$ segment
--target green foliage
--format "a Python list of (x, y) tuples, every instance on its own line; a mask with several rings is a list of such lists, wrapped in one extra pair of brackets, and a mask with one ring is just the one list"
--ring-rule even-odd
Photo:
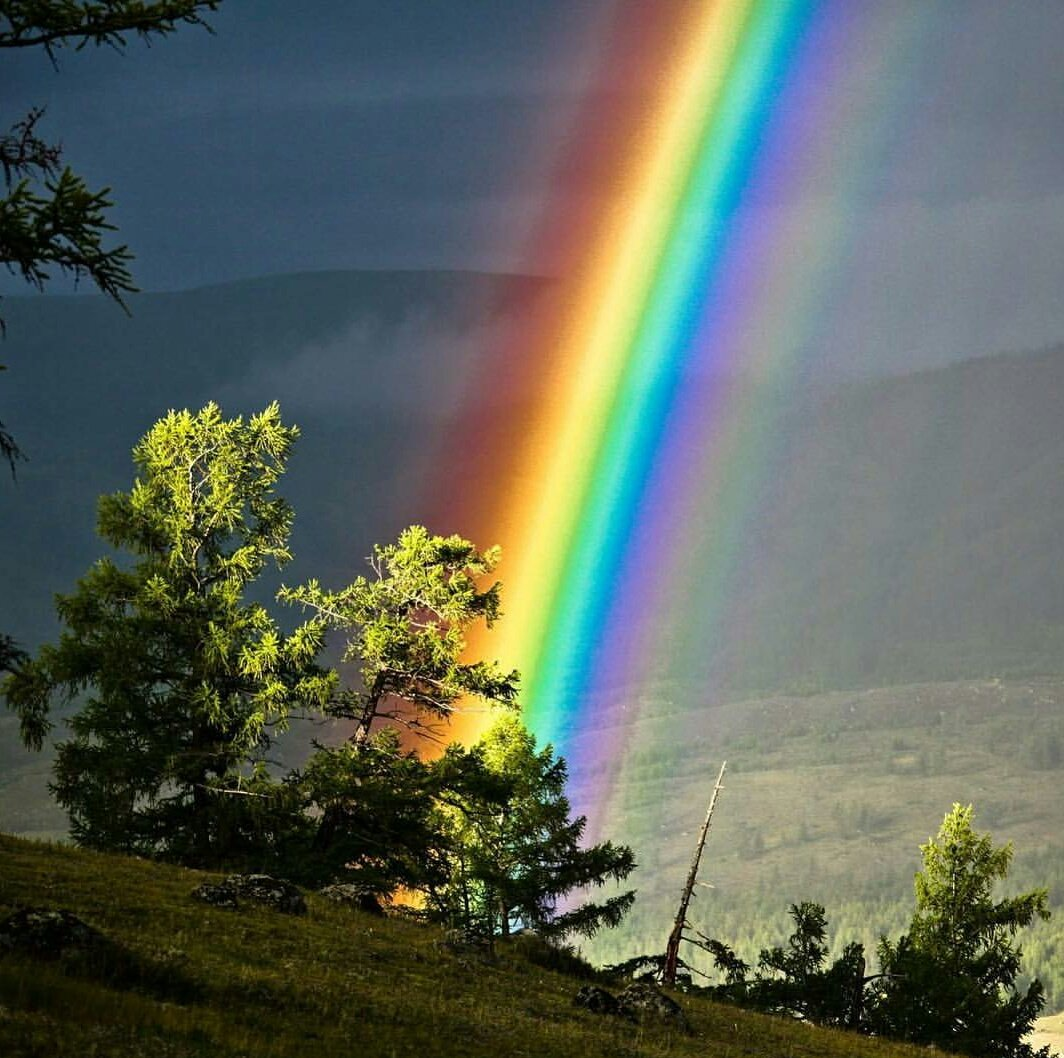
[(500, 555), (497, 548), (482, 553), (461, 536), (439, 537), (416, 525), (404, 531), (395, 544), (375, 547), (370, 561), (373, 577), (360, 577), (341, 591), (325, 591), (316, 580), (279, 593), (279, 598), (313, 611), (316, 626), (338, 628), (348, 636), (342, 659), (358, 664), (359, 684), (335, 691), (325, 709), (334, 718), (354, 721), (354, 730), (345, 746), (320, 748), (296, 782), (318, 825), (305, 861), (315, 869), (339, 873), (376, 893), (389, 894), (399, 886), (436, 892), (447, 877), (449, 840), (439, 825), (438, 807), (441, 798), (457, 798), (479, 811), (497, 780), (486, 775), (478, 758), (453, 747), (431, 765), (400, 749), (396, 728), (435, 738), (465, 697), (474, 696), (493, 704), (513, 707), (519, 676), (488, 663), (463, 661), (468, 628), (481, 620), (490, 626), (500, 616), (498, 583), (481, 588), (478, 581), (493, 571)]
[(221, 806), (230, 797), (248, 798), (244, 766), (262, 754), (296, 708), (320, 708), (332, 692), (336, 678), (314, 666), (325, 633), (322, 621), (312, 621), (285, 637), (263, 606), (245, 603), (243, 595), (270, 563), (287, 563), (292, 509), (274, 491), (299, 430), (282, 424), (276, 403), (249, 419), (224, 420), (216, 404), (197, 412), (171, 412), (145, 435), (133, 451), (139, 474), (131, 490), (100, 498), (98, 532), (107, 543), (132, 554), (131, 566), (101, 558), (70, 595), (57, 597), (58, 613), (66, 628), (58, 644), (47, 646), (5, 680), (3, 693), (20, 718), (24, 742), (39, 749), (48, 730), (51, 704), (88, 692), (87, 701), (69, 722), (72, 737), (58, 746), (52, 790), (70, 814), (72, 835), (81, 844), (209, 862), (239, 841), (225, 826), (235, 812)]
[(331, 715), (356, 721), (355, 741), (367, 741), (375, 725), (383, 721), (401, 725), (419, 734), (437, 735), (440, 724), (450, 718), (462, 698), (475, 695), (491, 704), (514, 706), (518, 682), (517, 671), (505, 672), (493, 663), (463, 661), (468, 627), (482, 620), (490, 627), (500, 615), (498, 582), (481, 590), (478, 579), (493, 572), (500, 556), (497, 547), (482, 553), (461, 536), (435, 537), (418, 525), (404, 530), (396, 544), (375, 547), (370, 561), (373, 578), (360, 577), (341, 591), (327, 592), (314, 580), (294, 589), (282, 589), (279, 598), (314, 611), (319, 620), (348, 634), (343, 660), (359, 664), (361, 687), (339, 693), (330, 705)]
[(133, 256), (124, 245), (105, 249), (102, 239), (116, 227), (105, 219), (111, 205), (109, 188), (94, 192), (68, 167), (59, 168), (59, 152), (36, 138), (32, 131), (42, 112), (34, 111), (0, 141), (0, 161), (5, 169), (6, 195), (0, 199), (0, 259), (8, 270), (42, 290), (55, 269), (79, 279), (90, 278), (101, 292), (122, 304), (124, 294), (136, 291), (128, 266)]
[(785, 946), (763, 949), (759, 955), (757, 974), (748, 980), (749, 967), (727, 944), (711, 939), (704, 945), (725, 982), (712, 990), (719, 997), (764, 1011), (797, 1017), (815, 1024), (852, 1028), (861, 1027), (865, 966), (864, 948), (858, 942), (847, 945), (840, 957), (827, 967), (827, 924), (823, 905), (811, 902), (790, 905), (789, 913), (793, 922), (793, 931)]
[(298, 879), (318, 881), (338, 879), (357, 885), (362, 891), (389, 898), (398, 888), (432, 892), (444, 885), (450, 870), (451, 844), (439, 818), (439, 805), (459, 800), (485, 811), (498, 807), (505, 787), (497, 778), (486, 773), (479, 755), (453, 744), (435, 761), (424, 761), (413, 751), (402, 749), (397, 729), (387, 727), (365, 741), (318, 749), (302, 772), (292, 775), (286, 784), (296, 791), (308, 829), (301, 840), (285, 850), (285, 872)]
[(932, 1044), (971, 1055), (1029, 1058), (1034, 1052), (1024, 1039), (1043, 1006), (1043, 988), (1036, 979), (1023, 991), (1016, 989), (1022, 953), (1014, 943), (1015, 933), (1038, 917), (1048, 918), (1046, 889), (1038, 889), (1013, 897), (995, 899), (994, 887), (1008, 876), (1013, 854), (1011, 843), (995, 848), (989, 836), (972, 830), (973, 807), (954, 804), (935, 838), (922, 845), (923, 869), (915, 878), (916, 908), (909, 931), (893, 943), (883, 938), (878, 954), (886, 977), (869, 1016), (873, 1031), (918, 1043)]
[(529, 926), (545, 936), (562, 937), (573, 933), (590, 936), (600, 928), (617, 926), (634, 901), (634, 891), (559, 911), (559, 906), (572, 891), (624, 880), (636, 866), (631, 849), (606, 842), (582, 849), (580, 845), (586, 823), (585, 817), (570, 818), (570, 805), (564, 794), (567, 771), (564, 759), (554, 757), (552, 746), (537, 752), (534, 737), (515, 716), (501, 716), (473, 750), (482, 756), (486, 770), (508, 786), (505, 801), (499, 806), (457, 801), (444, 814), (454, 848), (449, 883), (431, 895), (436, 916), (487, 935), (508, 935), (515, 925)]

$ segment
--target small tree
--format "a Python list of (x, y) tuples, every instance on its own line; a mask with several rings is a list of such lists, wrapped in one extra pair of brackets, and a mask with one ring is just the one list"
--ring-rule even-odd
[(361, 577), (340, 591), (328, 592), (316, 581), (281, 591), (280, 598), (313, 611), (317, 620), (347, 633), (343, 659), (359, 665), (359, 684), (336, 692), (326, 710), (332, 717), (355, 722), (347, 746), (320, 749), (308, 766), (305, 780), (320, 817), (313, 851), (328, 859), (367, 831), (367, 819), (378, 814), (377, 828), (401, 828), (403, 796), (397, 793), (390, 809), (373, 798), (381, 783), (362, 779), (367, 768), (380, 778), (389, 771), (423, 808), (425, 801), (413, 789), (432, 786), (438, 781), (426, 771), (414, 782), (420, 764), (391, 745), (374, 744), (374, 732), (400, 726), (413, 733), (435, 738), (464, 698), (472, 696), (494, 705), (514, 706), (519, 676), (486, 662), (463, 662), (468, 628), (482, 619), (490, 627), (500, 615), (498, 582), (481, 589), (479, 579), (492, 573), (500, 555), (497, 548), (482, 553), (460, 536), (434, 536), (418, 525), (404, 530), (395, 544), (375, 547), (370, 561), (373, 577)]
[(517, 923), (558, 938), (575, 932), (589, 937), (600, 928), (616, 926), (635, 900), (632, 890), (598, 903), (590, 902), (559, 912), (558, 905), (573, 891), (627, 878), (636, 865), (630, 849), (607, 842), (581, 849), (586, 817), (570, 818), (570, 805), (564, 794), (567, 771), (564, 759), (555, 758), (550, 745), (537, 753), (534, 738), (515, 715), (500, 717), (474, 750), (481, 754), (486, 768), (509, 787), (504, 802), (498, 805), (465, 804), (448, 812), (454, 847), (450, 884), (437, 895), (437, 915), (487, 935), (507, 935)]
[(856, 1028), (861, 1026), (863, 991), (866, 983), (864, 949), (859, 943), (848, 944), (839, 958), (827, 966), (827, 923), (824, 906), (807, 901), (791, 905), (789, 913), (795, 926), (786, 946), (764, 949), (759, 954), (757, 974), (748, 980), (749, 967), (727, 944), (711, 939), (700, 945), (711, 955), (725, 981), (713, 990), (721, 998), (758, 1009), (797, 1017), (817, 1024)]
[(870, 1028), (876, 1033), (988, 1058), (1031, 1058), (1036, 1053), (1024, 1040), (1043, 1006), (1043, 986), (1035, 979), (1023, 993), (1016, 988), (1022, 951), (1014, 944), (1015, 933), (1038, 917), (1048, 919), (1047, 892), (1043, 889), (1000, 900), (994, 898), (995, 885), (1007, 877), (1013, 854), (1012, 844), (994, 847), (989, 835), (976, 833), (972, 827), (973, 807), (954, 804), (936, 836), (921, 847), (924, 869), (915, 876), (916, 908), (909, 931), (893, 944), (884, 937), (878, 950), (885, 975), (869, 1013)]
[(270, 563), (286, 564), (292, 510), (274, 491), (299, 430), (282, 424), (276, 403), (249, 420), (224, 420), (217, 406), (209, 403), (200, 413), (171, 412), (144, 436), (132, 453), (140, 473), (131, 490), (100, 498), (98, 531), (106, 542), (133, 555), (129, 567), (102, 558), (56, 607), (66, 629), (57, 645), (47, 646), (5, 680), (2, 693), (20, 716), (24, 742), (39, 750), (50, 726), (50, 706), (88, 692), (87, 700), (69, 722), (73, 737), (58, 746), (52, 790), (70, 815), (73, 836), (81, 845), (164, 855), (203, 864), (227, 854), (230, 836), (223, 825), (233, 814), (219, 809), (219, 799), (242, 784), (242, 769), (269, 746), (274, 732), (284, 728), (293, 709), (322, 706), (332, 692), (335, 677), (314, 666), (324, 635), (323, 622), (309, 622), (286, 638), (262, 605), (245, 603), (244, 594)]

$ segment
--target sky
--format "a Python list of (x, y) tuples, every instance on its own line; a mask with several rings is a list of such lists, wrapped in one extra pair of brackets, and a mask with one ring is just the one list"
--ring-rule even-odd
[(93, 184), (110, 184), (117, 204), (114, 216), (137, 255), (137, 277), (144, 289), (170, 289), (276, 272), (351, 267), (451, 267), (505, 269), (518, 263), (487, 230), (519, 230), (526, 221), (549, 150), (558, 148), (557, 125), (580, 96), (586, 65), (580, 53), (594, 52), (590, 29), (608, 13), (608, 5), (551, 1), (462, 0), (458, 2), (317, 0), (294, 17), (292, 4), (275, 0), (227, 0), (210, 19), (214, 35), (190, 26), (148, 48), (133, 41), (122, 55), (105, 49), (62, 54), (55, 72), (42, 52), (5, 57), (7, 109), (47, 104), (47, 130), (62, 139), (68, 160)]
[[(213, 36), (192, 26), (152, 45), (62, 53), (57, 70), (36, 50), (5, 57), (4, 102), (10, 115), (44, 103), (47, 134), (62, 141), (68, 161), (94, 186), (111, 185), (117, 205), (112, 216), (136, 255), (135, 278), (145, 290), (178, 289), (272, 273), (361, 267), (446, 268), (552, 272), (557, 262), (528, 259), (527, 238), (547, 209), (566, 209), (566, 196), (588, 191), (558, 173), (577, 133), (573, 115), (590, 97), (642, 90), (630, 71), (598, 69), (614, 0), (317, 0), (294, 17), (292, 4), (278, 0), (227, 0), (212, 18)], [(1064, 37), (1064, 4), (1050, 0), (832, 0), (840, 18), (877, 17), (921, 26), (910, 55), (892, 65), (874, 50), (849, 71), (850, 87), (893, 107), (877, 147), (881, 165), (845, 203), (836, 186), (791, 188), (810, 225), (826, 224), (848, 210), (847, 281), (822, 328), (838, 360), (860, 345), (870, 363), (892, 357), (898, 366), (1052, 345), (1064, 339), (1064, 75), (1058, 48)], [(749, 202), (749, 210), (772, 211), (780, 202)]]

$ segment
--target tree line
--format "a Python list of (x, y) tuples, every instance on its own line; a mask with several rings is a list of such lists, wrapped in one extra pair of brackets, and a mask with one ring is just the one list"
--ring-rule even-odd
[[(97, 532), (128, 561), (103, 556), (56, 606), (63, 628), (59, 641), (13, 660), (0, 692), (19, 717), (23, 742), (38, 751), (49, 736), (56, 706), (77, 704), (57, 748), (50, 790), (69, 815), (72, 838), (80, 845), (208, 867), (235, 865), (281, 873), (309, 885), (343, 880), (370, 903), (390, 899), (399, 889), (415, 894), (423, 916), (491, 937), (522, 925), (555, 937), (617, 924), (635, 897), (631, 892), (560, 909), (572, 891), (626, 878), (636, 865), (630, 848), (606, 842), (583, 848), (584, 818), (573, 818), (565, 793), (566, 765), (549, 746), (539, 749), (516, 712), (519, 673), (466, 658), (466, 633), (476, 622), (492, 625), (500, 616), (499, 583), (491, 580), (499, 549), (480, 551), (469, 541), (411, 526), (393, 543), (373, 548), (369, 573), (334, 591), (313, 580), (279, 591), (278, 601), (301, 609), (304, 620), (286, 634), (269, 608), (247, 597), (265, 570), (288, 563), (293, 509), (276, 491), (299, 430), (283, 423), (276, 402), (254, 417), (225, 419), (217, 405), (169, 414), (153, 426), (132, 451), (138, 474), (130, 490), (100, 497)], [(339, 744), (318, 743), (302, 767), (285, 771), (270, 759), (278, 738), (297, 718), (342, 727), (348, 734)], [(497, 717), (483, 738), (471, 747), (449, 744), (435, 760), (417, 751), (417, 737), (440, 739), (455, 711), (472, 698), (493, 709)], [(328, 632), (344, 636), (343, 660), (357, 669), (350, 682), (320, 660)]]
[[(684, 961), (685, 985), (724, 1001), (768, 1013), (985, 1058), (1049, 1058), (1048, 1047), (1036, 1051), (1026, 1039), (1044, 1005), (1044, 989), (1039, 979), (1020, 985), (1022, 952), (1015, 935), (1038, 919), (1049, 919), (1048, 891), (1043, 887), (1006, 898), (997, 892), (1009, 873), (1014, 851), (1011, 844), (996, 846), (989, 835), (974, 830), (972, 805), (953, 804), (936, 835), (921, 846), (922, 868), (914, 877), (915, 905), (908, 929), (894, 940), (881, 935), (873, 969), (863, 944), (849, 941), (835, 959), (828, 957), (828, 923), (824, 906), (809, 900), (790, 905), (792, 932), (784, 944), (762, 948), (754, 965), (740, 957), (732, 946), (685, 923), (685, 940), (710, 958), (718, 981), (698, 987), (694, 982), (704, 972)], [(665, 957), (644, 954), (612, 968), (620, 972), (660, 971)]]

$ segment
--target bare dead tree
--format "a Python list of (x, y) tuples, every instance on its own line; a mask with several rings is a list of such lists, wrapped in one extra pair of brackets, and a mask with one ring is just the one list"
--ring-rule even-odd
[(710, 828), (713, 814), (721, 790), (727, 762), (723, 762), (711, 795), (707, 811), (699, 836), (689, 871), (682, 891), (680, 904), (667, 942), (662, 973), (662, 983), (666, 985), (674, 985), (680, 960), (679, 949), (687, 923), (687, 914), (695, 885), (702, 855)]

